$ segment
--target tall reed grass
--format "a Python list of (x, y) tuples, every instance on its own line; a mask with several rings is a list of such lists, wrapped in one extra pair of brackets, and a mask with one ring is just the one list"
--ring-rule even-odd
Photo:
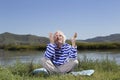
[[(120, 49), (120, 43), (116, 42), (117, 43), (113, 42), (104, 42), (94, 43), (96, 42), (93, 43), (79, 42), (76, 43), (77, 45), (78, 50), (86, 50), (84, 49), (90, 50), (88, 49), (92, 50), (93, 48), (93, 50), (100, 49), (98, 50), (112, 49)], [(12, 51), (17, 50), (45, 50), (46, 48), (46, 44), (42, 44), (32, 45), (17, 45), (9, 44), (7, 45), (0, 45), (0, 49), (9, 50), (14, 50)], [(67, 43), (72, 44), (70, 42)]]
[(79, 61), (79, 65), (77, 67), (76, 65), (75, 71), (77, 71), (89, 69), (94, 69), (95, 71), (95, 73), (91, 76), (85, 76), (77, 75), (79, 76), (74, 76), (71, 74), (59, 75), (61, 74), (47, 75), (47, 76), (43, 74), (43, 75), (41, 74), (36, 76), (31, 74), (34, 69), (42, 67), (40, 64), (34, 64), (31, 60), (31, 63), (22, 63), (18, 61), (16, 64), (10, 66), (4, 67), (5, 66), (0, 66), (0, 80), (120, 80), (120, 65), (116, 64), (116, 62), (115, 61), (111, 61), (107, 59), (107, 58), (101, 61), (97, 60), (96, 61), (90, 60), (88, 60), (85, 56), (84, 59)]

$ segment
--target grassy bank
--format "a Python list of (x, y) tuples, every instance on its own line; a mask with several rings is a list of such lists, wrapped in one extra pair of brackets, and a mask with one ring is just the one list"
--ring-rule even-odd
[[(112, 49), (120, 49), (120, 43), (115, 43), (111, 42), (107, 43), (109, 42), (105, 42), (99, 43), (101, 42), (97, 43), (91, 43), (77, 42), (77, 46), (78, 50), (93, 50), (100, 49), (98, 50)], [(21, 45), (9, 44), (7, 45), (0, 45), (0, 49), (9, 50), (14, 50), (12, 51), (17, 50), (45, 50), (46, 46), (46, 44), (42, 44), (30, 45)], [(69, 41), (68, 43), (70, 43)]]
[(21, 50), (45, 50), (46, 46), (46, 44), (36, 45), (16, 45), (12, 44), (14, 45), (10, 44), (8, 45), (0, 45), (0, 49), (7, 50), (14, 51), (18, 50), (16, 51)]
[(93, 50), (97, 49), (101, 50), (110, 49), (120, 49), (120, 43), (107, 42), (103, 42), (93, 43), (79, 43), (78, 41), (77, 45), (79, 50), (88, 49), (88, 50), (92, 50), (93, 48)]
[(89, 69), (94, 69), (95, 71), (95, 73), (91, 76), (74, 76), (70, 74), (60, 75), (56, 74), (52, 75), (45, 75), (43, 74), (35, 76), (30, 73), (35, 69), (38, 68), (42, 67), (38, 64), (33, 64), (32, 62), (30, 63), (25, 64), (20, 62), (18, 62), (15, 64), (11, 66), (3, 67), (1, 65), (0, 70), (0, 80), (120, 80), (120, 65), (118, 65), (113, 61), (111, 61), (107, 59), (101, 61), (95, 60), (97, 61), (87, 60), (85, 57), (84, 60), (80, 61), (79, 60), (79, 64), (75, 69), (75, 71)]

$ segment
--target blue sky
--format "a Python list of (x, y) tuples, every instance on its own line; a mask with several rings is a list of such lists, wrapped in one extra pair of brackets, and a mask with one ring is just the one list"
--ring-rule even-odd
[(59, 30), (63, 31), (68, 39), (69, 39), (73, 36), (74, 32), (77, 32), (78, 34), (78, 39), (85, 39), (92, 38), (98, 36), (106, 36), (111, 34), (120, 33), (120, 0), (0, 0), (0, 33), (9, 32), (17, 34), (31, 34), (35, 35), (48, 37), (48, 33), (50, 32), (54, 32), (53, 33), (58, 30)]

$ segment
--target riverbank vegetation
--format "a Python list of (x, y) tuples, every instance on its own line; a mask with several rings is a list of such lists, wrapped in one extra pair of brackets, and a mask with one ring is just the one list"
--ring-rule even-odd
[[(120, 43), (116, 42), (117, 43), (113, 42), (115, 43), (111, 42), (104, 42), (94, 43), (96, 42), (92, 43), (80, 42), (77, 42), (77, 46), (78, 50), (96, 50), (96, 49), (100, 50), (113, 49), (120, 49)], [(21, 45), (9, 44), (7, 45), (0, 45), (0, 49), (9, 50), (14, 50), (12, 51), (17, 50), (45, 50), (46, 46), (46, 44), (42, 44), (30, 45)], [(68, 43), (70, 43), (69, 40)]]
[(95, 71), (95, 73), (91, 76), (84, 76), (82, 75), (74, 76), (71, 74), (59, 75), (61, 74), (57, 75), (59, 74), (49, 75), (42, 74), (36, 75), (32, 75), (32, 71), (37, 68), (39, 68), (42, 66), (38, 64), (33, 64), (32, 62), (30, 63), (22, 63), (18, 61), (16, 64), (9, 66), (11, 65), (4, 67), (6, 66), (0, 66), (0, 80), (120, 80), (120, 65), (116, 64), (115, 61), (111, 61), (107, 59), (101, 61), (97, 60), (95, 61), (86, 59), (86, 57), (81, 61), (79, 61), (79, 65), (75, 68), (75, 71), (77, 71), (89, 69), (94, 69)]
[(10, 44), (8, 45), (0, 45), (0, 49), (7, 50), (15, 51), (18, 50), (45, 50), (46, 46), (46, 44), (36, 45), (38, 44), (34, 45), (18, 45)]

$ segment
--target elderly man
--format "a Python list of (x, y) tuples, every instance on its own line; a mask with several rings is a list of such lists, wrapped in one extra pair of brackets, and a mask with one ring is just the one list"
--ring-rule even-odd
[(76, 41), (77, 34), (76, 32), (71, 40), (72, 44), (72, 45), (65, 43), (66, 39), (66, 38), (63, 32), (59, 31), (58, 31), (53, 35), (51, 32), (49, 35), (50, 42), (47, 46), (46, 50), (44, 54), (44, 57), (40, 60), (42, 61), (42, 65), (46, 70), (47, 68), (47, 70), (50, 74), (55, 73), (60, 73), (62, 74), (67, 73), (73, 70), (74, 67), (78, 64), (77, 55), (77, 48), (75, 43)]

